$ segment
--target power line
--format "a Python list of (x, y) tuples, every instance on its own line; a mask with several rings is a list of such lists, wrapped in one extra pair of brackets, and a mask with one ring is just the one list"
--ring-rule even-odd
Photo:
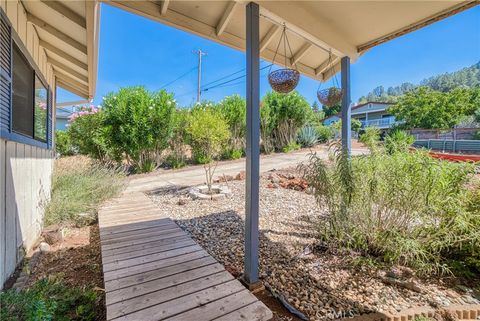
[(193, 71), (197, 69), (197, 67), (193, 67), (193, 68), (189, 70), (183, 74), (179, 76), (173, 80), (164, 85), (159, 88), (162, 89), (163, 89), (167, 87), (184, 77)]
[[(223, 85), (230, 83), (230, 82), (244, 78), (246, 75), (245, 73), (244, 75), (231, 79), (216, 85), (214, 85), (210, 87), (203, 89), (204, 92)], [(260, 71), (264, 70), (264, 69), (268, 68), (274, 64), (270, 64), (268, 65), (261, 68), (260, 67)]]
[(222, 77), (214, 81), (212, 81), (204, 85), (203, 87), (206, 87), (211, 85), (217, 82), (230, 77), (241, 72), (245, 71), (247, 69), (245, 68), (244, 68), (240, 70), (230, 74)]

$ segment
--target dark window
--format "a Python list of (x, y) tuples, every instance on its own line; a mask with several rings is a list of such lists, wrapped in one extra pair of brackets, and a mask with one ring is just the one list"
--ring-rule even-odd
[(12, 130), (17, 133), (30, 137), (43, 142), (47, 141), (48, 91), (46, 87), (35, 73), (34, 69), (30, 65), (16, 44), (13, 45), (13, 66), (12, 89)]
[(32, 137), (33, 137), (33, 122), (34, 118), (33, 109), (33, 100), (34, 72), (23, 55), (15, 44), (13, 47), (13, 77), (12, 81), (13, 85), (12, 88), (13, 92), (12, 111), (12, 127), (13, 131)]

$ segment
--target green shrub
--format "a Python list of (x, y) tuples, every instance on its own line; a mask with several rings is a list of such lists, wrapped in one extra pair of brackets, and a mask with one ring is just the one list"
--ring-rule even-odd
[(107, 136), (104, 124), (105, 114), (103, 110), (98, 109), (91, 107), (85, 107), (79, 112), (73, 114), (70, 120), (70, 125), (68, 131), (72, 145), (77, 149), (80, 154), (87, 155), (103, 162), (107, 162), (111, 158), (112, 154), (110, 143)]
[(55, 130), (55, 148), (57, 153), (62, 156), (70, 156), (74, 154), (74, 148), (71, 142), (70, 135), (65, 131), (61, 131), (57, 130), (56, 132)]
[(188, 139), (186, 129), (188, 127), (189, 115), (189, 110), (178, 110), (174, 113), (173, 120), (173, 125), (172, 134), (169, 140), (169, 147), (171, 152), (167, 157), (165, 161), (166, 165), (173, 168), (178, 168), (182, 167), (186, 165), (186, 144)]
[(173, 120), (176, 104), (173, 95), (163, 90), (153, 93), (149, 92), (143, 87), (129, 87), (121, 88), (118, 92), (108, 94), (104, 99), (105, 119), (104, 123), (112, 150), (117, 160), (125, 158), (128, 164), (134, 167), (136, 171), (142, 172), (152, 170), (161, 163), (160, 158), (162, 151), (167, 147), (173, 128)]
[(322, 125), (320, 125), (315, 128), (317, 135), (319, 144), (320, 143), (325, 143), (333, 137), (333, 132), (331, 127)]
[(55, 164), (51, 199), (46, 208), (45, 221), (46, 225), (61, 223), (72, 223), (78, 226), (88, 225), (96, 221), (97, 210), (101, 203), (113, 197), (119, 193), (123, 186), (122, 180), (124, 176), (121, 172), (98, 164), (93, 164), (88, 160), (77, 157), (69, 157), (57, 160)]
[(392, 131), (385, 136), (385, 148), (387, 152), (391, 154), (398, 151), (407, 151), (410, 147), (415, 141), (414, 136), (410, 135), (403, 131), (397, 129)]
[(308, 126), (304, 126), (299, 132), (297, 140), (299, 144), (303, 147), (311, 147), (315, 145), (318, 141), (317, 133), (314, 127)]
[(243, 150), (226, 149), (222, 152), (221, 159), (228, 160), (233, 160), (240, 159), (243, 155)]
[(335, 244), (359, 250), (364, 254), (381, 258), (387, 263), (408, 265), (422, 272), (443, 271), (449, 270), (448, 262), (453, 258), (467, 257), (466, 253), (480, 253), (480, 212), (478, 208), (480, 201), (472, 205), (470, 191), (466, 186), (473, 173), (473, 165), (464, 163), (460, 164), (442, 161), (431, 158), (426, 152), (398, 152), (391, 154), (380, 152), (350, 159), (338, 149), (332, 166), (328, 166), (321, 158), (313, 155), (310, 163), (302, 168), (320, 206), (325, 206), (329, 212), (326, 224), (322, 224), (319, 230), (321, 237)]
[[(305, 98), (295, 91), (288, 94), (282, 94), (275, 92), (269, 92), (262, 98), (261, 115), (264, 119), (261, 120), (262, 140), (266, 144), (272, 144), (276, 150), (282, 150), (288, 145), (296, 141), (298, 130), (302, 128), (307, 122), (310, 117), (312, 110)], [(270, 147), (263, 147), (267, 151)]]
[(221, 114), (227, 123), (229, 127), (231, 135), (229, 145), (232, 152), (237, 150), (236, 156), (238, 156), (238, 151), (243, 151), (245, 143), (246, 125), (246, 103), (245, 99), (238, 95), (233, 95), (224, 98), (216, 107), (216, 108)]
[(6, 321), (15, 321), (19, 320), (32, 321), (42, 321), (46, 320), (65, 321), (74, 320), (83, 321), (96, 320), (96, 308), (97, 294), (92, 290), (78, 288), (64, 285), (61, 281), (53, 278), (39, 280), (30, 288), (19, 291), (12, 289), (0, 293), (0, 319)]
[(282, 152), (287, 153), (300, 149), (301, 147), (302, 146), (295, 142), (291, 142), (284, 147), (283, 146)]
[(359, 139), (360, 142), (367, 146), (370, 150), (374, 150), (377, 147), (380, 140), (380, 129), (377, 127), (366, 127), (364, 131), (364, 133), (360, 134)]

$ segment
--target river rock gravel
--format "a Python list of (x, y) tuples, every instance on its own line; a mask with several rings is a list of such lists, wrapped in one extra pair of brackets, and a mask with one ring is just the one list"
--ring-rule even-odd
[[(437, 278), (430, 280), (423, 280), (413, 277), (406, 284), (414, 283), (414, 287), (402, 286), (401, 281), (390, 283), (384, 281), (396, 275), (369, 265), (357, 253), (335, 251), (322, 245), (316, 237), (318, 229), (322, 227), (321, 218), (325, 216), (325, 211), (317, 205), (313, 196), (301, 191), (272, 186), (270, 172), (261, 177), (260, 204), (260, 277), (267, 287), (281, 296), (310, 320), (326, 320), (352, 316), (370, 312), (384, 312), (393, 313), (409, 308), (428, 305), (438, 307), (456, 303), (479, 302), (473, 293), (452, 287), (450, 281)], [(220, 200), (193, 200), (188, 197), (188, 187), (175, 187), (165, 188), (149, 195), (160, 207), (231, 273), (237, 277), (243, 272), (245, 200), (245, 181), (231, 181), (227, 183), (232, 192), (232, 197)]]

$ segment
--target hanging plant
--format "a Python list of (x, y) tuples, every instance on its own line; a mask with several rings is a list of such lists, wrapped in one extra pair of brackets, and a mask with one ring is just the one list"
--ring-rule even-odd
[(300, 78), (300, 74), (296, 68), (296, 64), (294, 62), (295, 69), (289, 68), (284, 68), (273, 71), (271, 71), (271, 68), (275, 62), (275, 59), (279, 49), (281, 43), (283, 38), (284, 48), (284, 55), (285, 61), (284, 65), (287, 66), (287, 54), (286, 49), (287, 43), (290, 50), (290, 53), (293, 58), (293, 54), (287, 37), (285, 24), (283, 25), (283, 31), (276, 49), (274, 57), (269, 72), (268, 76), (268, 80), (270, 85), (273, 90), (279, 93), (288, 93), (294, 90), (298, 84)]
[[(319, 101), (322, 105), (330, 107), (334, 106), (338, 104), (342, 101), (343, 95), (343, 91), (338, 84), (336, 73), (333, 77), (333, 86), (329, 87), (330, 88), (321, 89), (321, 83), (319, 86), (317, 93), (317, 97)], [(331, 52), (329, 52), (329, 58), (327, 66), (327, 70), (333, 68), (333, 64)]]

